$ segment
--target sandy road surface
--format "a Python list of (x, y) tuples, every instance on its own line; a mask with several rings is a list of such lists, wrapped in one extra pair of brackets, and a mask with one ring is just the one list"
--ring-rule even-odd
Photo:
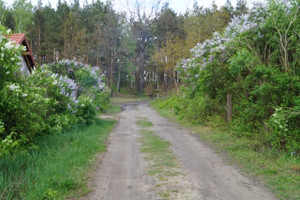
[(185, 199), (212, 200), (271, 200), (276, 198), (263, 187), (243, 175), (234, 167), (226, 164), (226, 160), (214, 152), (214, 150), (204, 144), (186, 131), (158, 115), (147, 103), (124, 104), (124, 109), (119, 115), (119, 123), (111, 135), (110, 134), (108, 151), (104, 156), (103, 161), (94, 175), (93, 182), (93, 191), (84, 199), (95, 200), (135, 200), (162, 199), (157, 193), (155, 187), (155, 181), (152, 177), (147, 175), (147, 163), (140, 152), (139, 133), (136, 123), (137, 117), (145, 117), (155, 125), (151, 129), (163, 139), (172, 143), (171, 147), (173, 152), (179, 159), (181, 168), (185, 175), (182, 181), (182, 188), (194, 194)]

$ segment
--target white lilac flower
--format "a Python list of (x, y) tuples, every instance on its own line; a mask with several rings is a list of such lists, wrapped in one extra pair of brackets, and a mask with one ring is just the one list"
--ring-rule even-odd
[(14, 84), (10, 84), (9, 86), (8, 84), (9, 89), (13, 91), (14, 91), (14, 90), (19, 88), (20, 87)]
[(14, 47), (12, 42), (10, 41), (8, 42), (4, 45), (5, 48), (9, 50), (13, 48)]

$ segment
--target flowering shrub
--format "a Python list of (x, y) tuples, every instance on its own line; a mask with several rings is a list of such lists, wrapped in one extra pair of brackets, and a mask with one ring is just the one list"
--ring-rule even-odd
[[(272, 146), (276, 148), (299, 150), (299, 146), (292, 143), (300, 143), (299, 135), (300, 125), (295, 114), (299, 104), (298, 98), (299, 94), (300, 59), (300, 22), (299, 1), (294, 0), (290, 1), (272, 0), (265, 5), (259, 4), (253, 7), (247, 14), (233, 18), (223, 33), (215, 33), (213, 38), (198, 44), (191, 50), (193, 57), (183, 61), (177, 68), (181, 75), (182, 80), (185, 86), (183, 96), (191, 100), (187, 108), (198, 104), (192, 101), (203, 102), (204, 97), (225, 107), (227, 94), (233, 94), (233, 120), (232, 125), (239, 127), (239, 134), (254, 132), (262, 133), (267, 130), (265, 135)], [(191, 111), (193, 117), (205, 122), (206, 117), (212, 115), (211, 109), (206, 109), (206, 104), (201, 106), (201, 112), (197, 113)], [(290, 121), (281, 120), (280, 123), (286, 124), (287, 128), (281, 129), (272, 116), (274, 112)], [(226, 117), (224, 109), (218, 109), (213, 112)], [(278, 106), (288, 108), (283, 112), (275, 111)]]
[(3, 27), (0, 27), (0, 127), (0, 156), (2, 155), (21, 150), (23, 145), (34, 140), (38, 135), (56, 133), (70, 128), (76, 123), (81, 123), (92, 124), (100, 111), (104, 109), (109, 103), (109, 91), (105, 85), (99, 69), (73, 61), (65, 60), (58, 63), (49, 65), (36, 70), (29, 76), (25, 76), (21, 75), (20, 70), (19, 59), (24, 48), (11, 42), (4, 36), (10, 33), (5, 31)]
[(94, 104), (92, 99), (85, 95), (81, 95), (79, 98), (79, 101), (77, 110), (76, 115), (80, 121), (81, 122), (89, 125), (90, 124), (94, 123), (96, 116), (96, 108)]
[[(102, 75), (100, 70), (98, 66), (93, 67), (79, 62), (68, 60), (63, 60), (57, 63), (54, 63), (48, 66), (43, 66), (43, 68), (49, 68), (53, 72), (70, 79), (68, 84), (71, 84), (70, 81), (74, 81), (74, 83), (78, 84), (74, 87), (74, 91), (76, 90), (76, 97), (78, 97), (82, 94), (86, 94), (89, 98), (93, 100), (93, 102), (98, 110), (104, 110), (108, 108), (109, 104), (109, 95), (110, 91), (107, 86), (106, 88), (104, 75)], [(73, 100), (75, 103), (74, 97), (75, 95), (73, 95)]]

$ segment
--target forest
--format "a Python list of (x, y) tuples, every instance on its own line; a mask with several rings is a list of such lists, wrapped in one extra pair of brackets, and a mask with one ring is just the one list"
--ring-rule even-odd
[[(27, 0), (17, 0), (10, 6), (5, 5), (4, 1), (0, 0), (0, 158), (13, 154), (23, 153), (36, 148), (42, 136), (68, 131), (79, 124), (88, 126), (98, 124), (97, 116), (110, 108), (110, 98), (117, 97), (121, 94), (164, 98), (155, 102), (160, 109), (170, 109), (180, 120), (187, 120), (194, 124), (218, 127), (232, 133), (239, 138), (246, 138), (257, 141), (256, 152), (266, 148), (299, 159), (300, 150), (300, 0), (271, 0), (264, 3), (256, 3), (251, 6), (247, 5), (245, 0), (240, 0), (234, 5), (228, 0), (221, 7), (212, 2), (211, 7), (206, 8), (194, 3), (193, 8), (183, 13), (177, 13), (166, 3), (155, 2), (149, 12), (138, 5), (123, 12), (114, 10), (112, 1), (102, 1), (98, 0), (80, 5), (79, 0), (74, 0), (69, 3), (59, 0), (54, 9), (50, 3), (44, 5), (41, 0), (34, 6)], [(18, 69), (19, 56), (25, 49), (12, 43), (6, 38), (13, 33), (25, 33), (32, 49), (37, 66), (35, 72), (29, 76), (23, 76)]]

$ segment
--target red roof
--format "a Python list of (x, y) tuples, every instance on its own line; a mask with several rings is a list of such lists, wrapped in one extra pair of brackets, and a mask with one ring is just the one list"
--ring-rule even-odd
[(29, 71), (31, 72), (36, 65), (34, 59), (33, 54), (30, 47), (29, 43), (26, 38), (26, 35), (23, 33), (15, 33), (9, 36), (11, 42), (12, 41), (19, 45), (24, 45), (26, 48), (26, 52), (23, 52), (22, 55), (24, 58), (27, 64)]
[(15, 33), (17, 34), (12, 34), (10, 37), (10, 41), (14, 41), (15, 43), (20, 45), (21, 44), (22, 44), (26, 37), (25, 34), (21, 33)]

